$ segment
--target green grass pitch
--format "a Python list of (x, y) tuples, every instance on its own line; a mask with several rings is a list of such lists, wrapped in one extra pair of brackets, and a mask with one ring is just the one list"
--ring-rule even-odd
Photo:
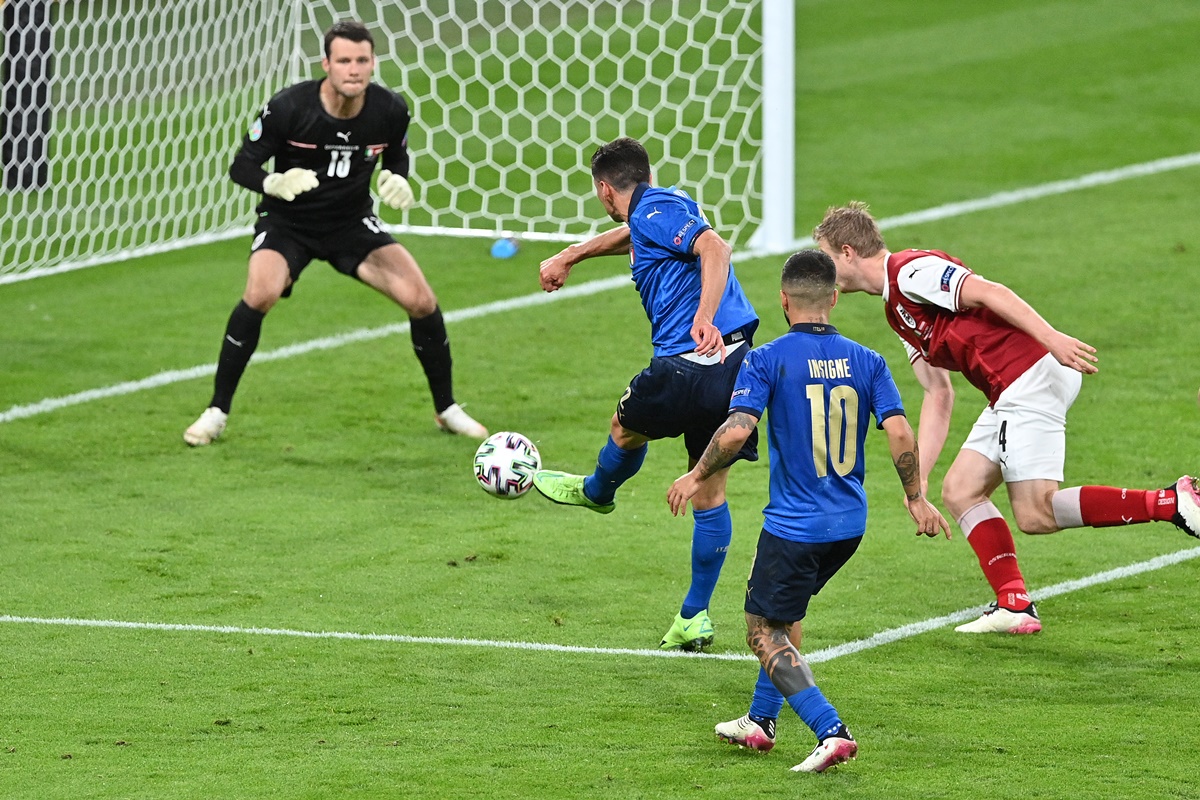
[[(664, 491), (686, 465), (680, 442), (658, 442), (607, 518), (532, 497), (497, 502), (473, 485), (472, 444), (437, 432), (423, 378), (405, 334), (250, 366), (225, 435), (215, 446), (190, 451), (180, 437), (210, 395), (206, 377), (0, 423), (0, 798), (34, 798), (679, 798), (1196, 798), (1200, 765), (1197, 559), (1048, 598), (1039, 604), (1047, 629), (1037, 637), (961, 637), (945, 627), (814, 665), (818, 681), (862, 742), (859, 760), (820, 777), (788, 773), (811, 749), (811, 733), (785, 713), (776, 750), (764, 757), (716, 743), (711, 725), (744, 713), (756, 671), (742, 641), (741, 597), (766, 495), (767, 464), (737, 466), (730, 479), (735, 538), (712, 608), (721, 660), (411, 641), (394, 637), (485, 640), (641, 651), (657, 644), (686, 589), (690, 522), (670, 517)], [(881, 218), (1198, 150), (1189, 110), (1200, 101), (1200, 10), (1190, 1), (805, 2), (798, 3), (798, 232), (807, 234), (827, 205), (863, 198)], [(1069, 419), (1067, 483), (1159, 487), (1199, 468), (1196, 339), (1197, 168), (1191, 167), (885, 232), (891, 246), (941, 247), (1028, 298), (1052, 323), (1099, 348), (1101, 372), (1088, 378)], [(214, 361), (223, 324), (244, 283), (245, 240), (0, 287), (0, 411)], [(451, 323), (459, 399), (485, 424), (530, 435), (551, 467), (590, 469), (620, 391), (649, 358), (648, 326), (633, 291), (623, 289)], [(811, 606), (804, 649), (814, 652), (987, 602), (988, 591), (966, 542), (917, 540), (910, 532), (882, 435), (867, 442), (871, 523), (861, 551)], [(1166, 525), (1018, 537), (1024, 572), (1034, 590), (1189, 549), (1198, 543)], [(527, 242), (510, 261), (491, 260), (487, 241), (406, 239), (448, 312), (535, 293), (537, 264), (557, 246)], [(315, 263), (265, 325), (261, 351), (404, 320), (383, 299)], [(914, 419), (920, 394), (875, 297), (842, 297), (833, 323), (888, 357)], [(780, 258), (737, 260), (737, 271), (763, 318), (760, 341), (784, 331), (777, 301)], [(12, 617), (202, 625), (209, 630), (99, 627), (9, 621)], [(962, 383), (950, 444), (960, 442), (983, 401)], [(622, 258), (580, 265), (574, 282), (623, 274)], [(391, 635), (390, 639), (291, 637), (248, 628)]]

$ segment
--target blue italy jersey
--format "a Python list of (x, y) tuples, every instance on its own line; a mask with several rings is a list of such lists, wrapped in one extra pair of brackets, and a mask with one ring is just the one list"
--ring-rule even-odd
[[(631, 199), (628, 222), (631, 234), (630, 262), (632, 277), (651, 325), (655, 357), (679, 355), (696, 349), (690, 333), (701, 295), (701, 276), (699, 259), (692, 251), (696, 238), (711, 227), (695, 201), (684, 192), (671, 187), (663, 189), (644, 183), (637, 187)], [(757, 321), (757, 315), (742, 290), (731, 264), (724, 292), (713, 322), (724, 335)]]
[(770, 463), (770, 500), (764, 512), (764, 528), (777, 537), (802, 542), (831, 542), (863, 535), (866, 529), (867, 507), (864, 489), (864, 445), (872, 413), (878, 426), (890, 416), (904, 413), (900, 396), (886, 363), (880, 355), (839, 334), (833, 326), (820, 324), (796, 324), (782, 337), (749, 351), (741, 367), (729, 410), (749, 412), (760, 418), (767, 411)]

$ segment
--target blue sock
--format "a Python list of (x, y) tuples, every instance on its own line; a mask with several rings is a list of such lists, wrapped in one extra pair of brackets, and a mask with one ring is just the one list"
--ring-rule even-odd
[(784, 703), (783, 696), (770, 680), (765, 670), (761, 667), (755, 687), (752, 701), (749, 711), (750, 717), (765, 718), (777, 718)]
[(694, 529), (692, 547), (692, 565), (691, 584), (683, 602), (680, 614), (685, 620), (708, 608), (732, 538), (732, 522), (727, 503), (721, 505), (711, 509), (693, 511)]
[(786, 698), (788, 703), (820, 740), (836, 733), (842, 723), (836, 710), (824, 697), (817, 686), (812, 686)]
[(606, 443), (599, 452), (595, 472), (584, 480), (584, 494), (595, 503), (602, 504), (613, 502), (616, 491), (622, 484), (638, 472), (646, 456), (648, 445), (644, 445), (636, 450), (625, 450), (617, 446), (610, 434)]

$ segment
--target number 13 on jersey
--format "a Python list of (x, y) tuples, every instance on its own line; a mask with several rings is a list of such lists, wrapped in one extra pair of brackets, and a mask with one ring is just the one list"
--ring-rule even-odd
[(328, 177), (335, 177), (344, 178), (349, 174), (351, 163), (352, 151), (346, 150), (331, 150), (330, 155), (331, 159), (327, 171)]

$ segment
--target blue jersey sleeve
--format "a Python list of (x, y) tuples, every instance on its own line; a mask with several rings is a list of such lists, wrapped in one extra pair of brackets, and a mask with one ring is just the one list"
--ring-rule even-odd
[(873, 372), (871, 408), (875, 416), (877, 428), (882, 428), (883, 421), (892, 416), (905, 414), (899, 391), (895, 383), (892, 375), (883, 358), (876, 353), (873, 353), (875, 365)]
[(755, 348), (748, 353), (741, 364), (730, 401), (730, 413), (737, 411), (749, 413), (760, 419), (770, 399), (772, 388), (770, 381), (771, 371), (770, 360), (760, 348)]
[(711, 227), (701, 214), (691, 212), (684, 202), (668, 202), (652, 203), (652, 208), (645, 212), (647, 236), (660, 246), (686, 261), (694, 260), (693, 247), (696, 237)]

